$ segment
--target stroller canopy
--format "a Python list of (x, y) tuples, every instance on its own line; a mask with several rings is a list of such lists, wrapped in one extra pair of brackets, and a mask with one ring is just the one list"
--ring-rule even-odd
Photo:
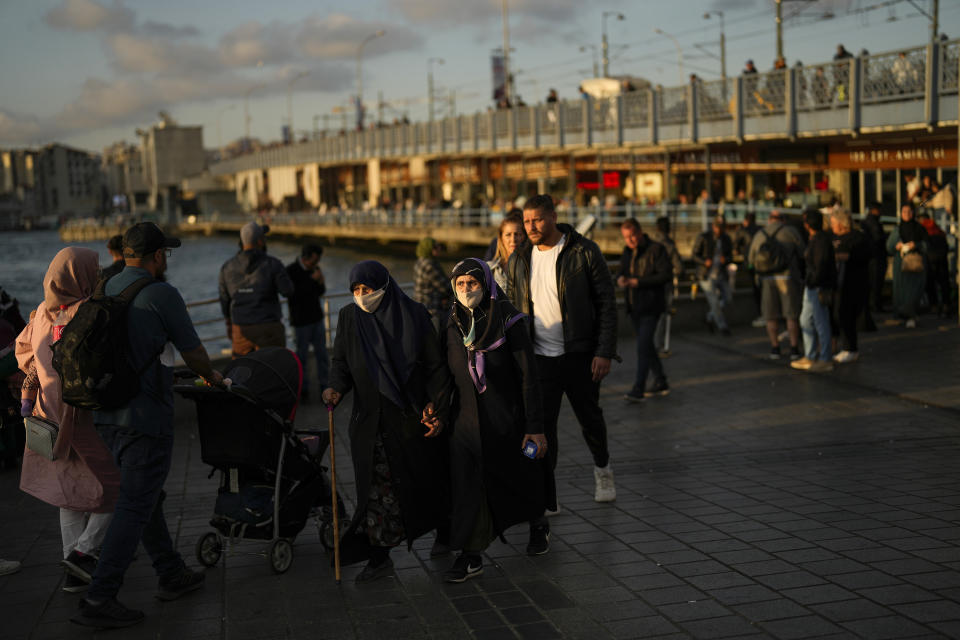
[(257, 350), (232, 360), (223, 373), (225, 378), (230, 378), (234, 387), (241, 387), (263, 407), (271, 409), (292, 420), (295, 412), (302, 382), (302, 370), (300, 361), (292, 351), (281, 347), (270, 347)]

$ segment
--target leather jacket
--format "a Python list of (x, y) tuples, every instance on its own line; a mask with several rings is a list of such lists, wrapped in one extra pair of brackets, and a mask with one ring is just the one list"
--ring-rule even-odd
[[(600, 357), (616, 359), (617, 323), (614, 286), (606, 260), (596, 243), (582, 236), (568, 224), (558, 224), (558, 229), (567, 237), (557, 259), (557, 288), (563, 319), (565, 353), (588, 352)], [(532, 318), (534, 314), (530, 285), (532, 244), (526, 243), (512, 253), (507, 266), (507, 294), (517, 308)], [(533, 322), (529, 326), (533, 331)]]
[(696, 240), (692, 253), (692, 259), (697, 264), (696, 275), (698, 280), (706, 279), (711, 269), (705, 265), (707, 260), (713, 260), (718, 241), (720, 245), (720, 252), (725, 261), (721, 268), (722, 277), (726, 278), (725, 267), (733, 262), (733, 247), (731, 239), (726, 233), (722, 233), (719, 237), (715, 236), (712, 230), (708, 230), (701, 233)]

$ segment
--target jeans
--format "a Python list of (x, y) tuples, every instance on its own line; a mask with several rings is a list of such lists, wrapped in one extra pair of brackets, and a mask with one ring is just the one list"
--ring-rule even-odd
[(658, 321), (654, 335), (654, 344), (657, 352), (668, 351), (669, 346), (667, 333), (668, 327), (668, 321), (673, 302), (674, 287), (672, 283), (665, 286), (665, 300), (666, 310), (659, 316)]
[(63, 558), (68, 557), (71, 552), (75, 550), (85, 554), (97, 555), (112, 518), (113, 513), (87, 513), (60, 508), (60, 520), (63, 549)]
[(116, 597), (122, 584), (124, 575), (132, 560), (141, 541), (152, 560), (156, 574), (162, 578), (175, 574), (184, 567), (184, 562), (174, 547), (163, 513), (164, 486), (172, 461), (173, 436), (149, 436), (134, 430), (110, 425), (97, 425), (97, 429), (112, 455), (121, 475), (120, 489), (113, 516), (104, 539), (100, 556), (87, 597), (91, 600), (103, 600)]
[[(536, 359), (543, 401), (544, 431), (548, 446), (547, 456), (551, 469), (555, 469), (559, 450), (557, 424), (563, 395), (566, 395), (581, 427), (582, 434), (597, 467), (606, 467), (609, 461), (609, 453), (607, 443), (607, 430), (602, 410), (599, 405), (599, 383), (592, 380), (591, 366), (593, 358), (592, 353), (568, 353), (555, 357), (537, 355)], [(654, 326), (658, 316), (651, 316)], [(652, 326), (650, 333), (652, 346)]]
[(653, 341), (653, 337), (658, 321), (658, 315), (645, 314), (643, 315), (630, 315), (636, 332), (637, 356), (637, 367), (634, 388), (641, 393), (645, 390), (648, 373), (652, 370), (655, 382), (665, 382), (666, 378)]
[(821, 304), (819, 298), (820, 288), (805, 287), (801, 312), (799, 320), (802, 333), (805, 356), (810, 360), (821, 360), (827, 362), (831, 361), (831, 330), (829, 312), (827, 307)]
[(303, 389), (309, 389), (308, 366), (309, 349), (312, 344), (314, 351), (319, 387), (321, 391), (328, 385), (329, 361), (326, 346), (326, 339), (324, 325), (321, 321), (307, 325), (294, 327), (296, 344), (296, 353), (301, 362), (303, 369)]
[(722, 310), (725, 305), (728, 297), (728, 285), (727, 281), (721, 278), (707, 279), (700, 281), (700, 286), (706, 298), (709, 308), (707, 319), (715, 324), (717, 328), (722, 330), (729, 329)]

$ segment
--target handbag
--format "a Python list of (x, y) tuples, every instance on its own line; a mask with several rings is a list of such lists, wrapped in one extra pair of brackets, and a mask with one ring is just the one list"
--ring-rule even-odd
[(24, 423), (26, 431), (26, 444), (27, 448), (51, 461), (55, 460), (54, 447), (59, 431), (59, 426), (53, 421), (43, 418), (35, 416), (28, 416), (24, 418)]
[(924, 263), (922, 254), (915, 251), (911, 251), (902, 257), (901, 271), (908, 273), (919, 273), (924, 271)]

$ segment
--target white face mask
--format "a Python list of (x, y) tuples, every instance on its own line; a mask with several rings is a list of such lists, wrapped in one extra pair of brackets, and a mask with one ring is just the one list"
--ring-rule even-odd
[(387, 288), (383, 288), (364, 295), (354, 295), (355, 303), (364, 311), (368, 313), (372, 313), (376, 311), (380, 304)]
[(475, 309), (481, 302), (483, 295), (483, 290), (479, 288), (473, 291), (465, 293), (458, 291), (456, 293), (458, 301), (465, 307), (471, 310)]

